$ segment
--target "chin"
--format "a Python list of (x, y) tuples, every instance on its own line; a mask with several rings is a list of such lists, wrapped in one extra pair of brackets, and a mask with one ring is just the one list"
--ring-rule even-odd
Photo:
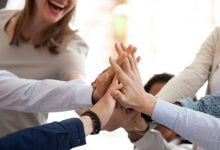
[(47, 21), (48, 23), (49, 24), (53, 24), (57, 23), (60, 19), (61, 18), (48, 17), (44, 19), (46, 23)]

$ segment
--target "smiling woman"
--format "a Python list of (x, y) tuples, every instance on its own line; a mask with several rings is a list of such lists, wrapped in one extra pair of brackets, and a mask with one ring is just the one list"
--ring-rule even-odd
[[(75, 10), (73, 9), (76, 5), (76, 1), (74, 0), (67, 0), (63, 1), (53, 0), (37, 0), (36, 3), (38, 10), (36, 15), (42, 15), (47, 23), (48, 21), (49, 25), (50, 23), (54, 23), (58, 21), (63, 18), (66, 14), (72, 15), (72, 12)], [(31, 0), (30, 3), (33, 3)]]
[[(0, 58), (0, 68), (11, 71), (12, 72), (20, 77), (36, 79), (48, 79), (67, 80), (83, 78), (85, 77), (85, 63), (88, 50), (87, 44), (83, 41), (79, 35), (68, 26), (76, 10), (76, 0), (26, 0), (24, 8), (21, 10), (1, 10), (0, 13)], [(34, 126), (45, 123), (46, 123), (48, 113), (38, 113), (34, 114), (30, 113), (23, 113), (12, 111), (0, 110), (0, 116), (1, 120), (0, 129), (0, 137), (11, 132), (28, 127)], [(92, 105), (89, 100), (88, 105)]]

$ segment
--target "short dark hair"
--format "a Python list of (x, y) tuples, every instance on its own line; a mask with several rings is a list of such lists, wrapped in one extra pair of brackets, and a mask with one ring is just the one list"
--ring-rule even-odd
[(174, 75), (172, 74), (166, 73), (162, 73), (160, 74), (156, 74), (152, 76), (144, 86), (145, 91), (148, 92), (149, 92), (153, 84), (158, 83), (162, 83), (160, 82), (165, 83), (167, 83), (170, 79), (174, 77)]

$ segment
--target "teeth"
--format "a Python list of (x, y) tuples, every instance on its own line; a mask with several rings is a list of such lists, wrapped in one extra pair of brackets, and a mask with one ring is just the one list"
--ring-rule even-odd
[(51, 3), (56, 6), (63, 9), (63, 8), (66, 6), (55, 1), (50, 0), (50, 4)]

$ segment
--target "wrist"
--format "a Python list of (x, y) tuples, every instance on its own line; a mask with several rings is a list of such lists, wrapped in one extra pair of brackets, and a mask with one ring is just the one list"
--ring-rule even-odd
[(156, 97), (153, 96), (153, 95), (146, 93), (145, 98), (144, 96), (145, 100), (144, 98), (144, 104), (143, 104), (141, 109), (140, 109), (142, 113), (146, 114), (150, 116), (153, 114), (154, 109), (156, 105), (156, 101), (157, 101)]
[(93, 130), (93, 126), (91, 118), (88, 116), (81, 116), (80, 119), (82, 121), (84, 129), (85, 135), (87, 135), (91, 134)]
[(89, 133), (94, 134), (98, 134), (100, 132), (101, 128), (101, 123), (99, 118), (96, 113), (89, 109), (80, 115), (82, 116), (80, 117), (87, 116), (85, 119), (89, 119), (87, 118), (89, 117), (91, 121), (90, 122), (88, 120), (88, 123), (90, 123), (90, 127), (92, 122), (92, 125), (93, 129), (92, 132)]

